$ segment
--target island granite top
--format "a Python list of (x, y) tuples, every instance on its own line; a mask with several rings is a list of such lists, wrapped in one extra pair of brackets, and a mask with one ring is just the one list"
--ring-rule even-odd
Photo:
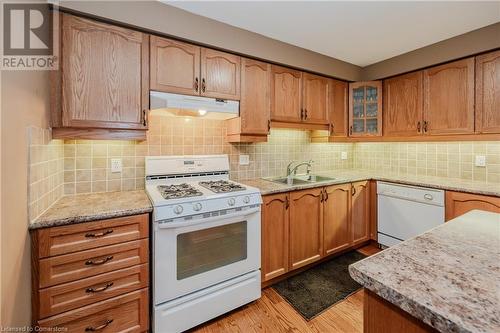
[(34, 229), (64, 225), (125, 216), (147, 213), (152, 211), (152, 205), (145, 191), (141, 190), (133, 191), (111, 192), (88, 194), (83, 194), (63, 196), (57, 201), (45, 212), (29, 225), (29, 229)]
[(415, 317), (441, 332), (500, 332), (500, 214), (474, 210), (418, 236), (401, 243), (351, 265), (348, 270), (355, 280), (369, 290)]

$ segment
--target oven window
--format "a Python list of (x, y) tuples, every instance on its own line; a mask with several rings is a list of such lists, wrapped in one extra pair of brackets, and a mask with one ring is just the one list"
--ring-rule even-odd
[(243, 221), (226, 225), (181, 234), (177, 236), (177, 280), (181, 280), (205, 272), (233, 263), (247, 259), (247, 221)]

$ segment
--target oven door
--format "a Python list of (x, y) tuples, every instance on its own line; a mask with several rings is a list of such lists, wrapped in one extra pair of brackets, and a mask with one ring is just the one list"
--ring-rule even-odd
[(260, 207), (258, 207), (218, 216), (177, 222), (155, 223), (154, 242), (154, 301), (156, 305), (227, 280), (260, 268)]

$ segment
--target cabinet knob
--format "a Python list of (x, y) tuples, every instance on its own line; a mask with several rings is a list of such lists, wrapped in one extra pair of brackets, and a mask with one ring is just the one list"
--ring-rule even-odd
[(205, 78), (202, 79), (202, 83), (201, 87), (203, 93), (204, 92), (206, 91), (206, 85)]
[(304, 109), (305, 113), (305, 119), (306, 121), (308, 117), (307, 113), (307, 109)]
[(417, 123), (417, 133), (421, 133), (421, 123), (419, 120)]
[(301, 120), (304, 120), (304, 109), (301, 109), (301, 115), (300, 116)]
[(87, 238), (99, 238), (107, 235), (113, 233), (113, 229), (109, 229), (99, 233), (86, 233), (85, 236)]
[(268, 123), (268, 134), (270, 134), (271, 126), (271, 121), (269, 118)]
[(113, 282), (109, 282), (104, 285), (105, 286), (97, 287), (90, 287), (86, 289), (86, 293), (94, 293), (101, 292), (106, 290), (115, 284)]
[(97, 260), (93, 259), (87, 260), (85, 263), (85, 265), (100, 265), (104, 264), (109, 261), (113, 259), (113, 256), (107, 256), (107, 257)]
[(349, 135), (352, 135), (353, 131), (353, 126), (351, 125), (349, 129)]
[(428, 123), (429, 125), (428, 121), (424, 121), (423, 125), (423, 129), (426, 134), (428, 130)]
[(197, 76), (195, 79), (194, 85), (194, 89), (197, 93), (198, 92), (199, 86), (199, 80)]

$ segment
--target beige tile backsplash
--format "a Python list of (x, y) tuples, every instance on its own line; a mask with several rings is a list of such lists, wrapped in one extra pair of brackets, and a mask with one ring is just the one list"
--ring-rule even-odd
[(63, 187), (64, 144), (62, 140), (51, 140), (51, 130), (32, 127), (28, 127), (29, 142), (28, 185), (29, 185), (28, 198), (28, 215), (31, 222), (38, 216), (64, 194)]
[[(492, 183), (500, 183), (500, 141), (481, 141), (471, 142), (458, 142), (398, 143), (359, 143), (355, 144), (354, 167), (360, 169), (387, 171), (401, 175), (432, 176), (451, 178), (458, 178), (466, 180), (481, 181)], [(475, 155), (486, 155), (486, 167), (475, 167)]]
[[(287, 164), (291, 161), (314, 160), (313, 172), (352, 168), (413, 175), (434, 176), (500, 183), (500, 141), (482, 142), (386, 143), (311, 143), (308, 131), (272, 129), (267, 143), (245, 144), (225, 144), (225, 126), (223, 121), (203, 119), (169, 117), (155, 111), (151, 115), (147, 140), (142, 142), (105, 140), (50, 140), (50, 130), (31, 128), (30, 161), (30, 218), (35, 218), (63, 194), (71, 194), (140, 189), (144, 187), (144, 157), (158, 155), (229, 154), (231, 178), (237, 180), (284, 175)], [(122, 173), (111, 173), (110, 166), (111, 158), (122, 158)], [(474, 155), (486, 155), (487, 167), (474, 167)], [(249, 154), (250, 165), (239, 165), (239, 154)], [(347, 152), (347, 159), (341, 160), (341, 152)]]

